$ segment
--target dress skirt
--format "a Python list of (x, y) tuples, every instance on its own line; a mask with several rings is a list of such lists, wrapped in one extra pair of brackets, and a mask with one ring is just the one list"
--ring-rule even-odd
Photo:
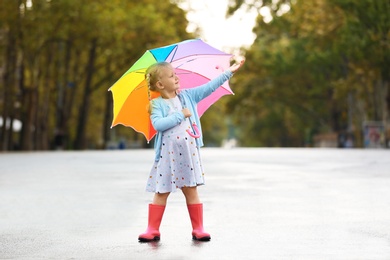
[(189, 135), (186, 130), (188, 129), (192, 130), (188, 117), (178, 125), (163, 132), (162, 139), (161, 155), (159, 161), (156, 161), (151, 169), (147, 183), (146, 191), (150, 192), (159, 193), (175, 192), (178, 189), (185, 187), (193, 187), (205, 184), (203, 167), (202, 166), (199, 148), (196, 143), (195, 138)]

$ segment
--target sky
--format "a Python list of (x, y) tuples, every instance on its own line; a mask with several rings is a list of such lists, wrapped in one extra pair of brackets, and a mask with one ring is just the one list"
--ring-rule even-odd
[(227, 51), (245, 46), (249, 46), (253, 43), (255, 36), (252, 32), (253, 27), (254, 27), (257, 15), (255, 12), (247, 13), (243, 11), (239, 11), (233, 16), (226, 19), (226, 15), (228, 0), (188, 0), (180, 6), (185, 10), (188, 10), (188, 6), (195, 11), (188, 12), (187, 18), (190, 23), (187, 29), (189, 32), (193, 32), (195, 23), (201, 28), (202, 33), (201, 38), (206, 42), (216, 48)]

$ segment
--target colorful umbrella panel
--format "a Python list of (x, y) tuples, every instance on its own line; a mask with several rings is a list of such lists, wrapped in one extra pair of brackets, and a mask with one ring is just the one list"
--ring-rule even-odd
[[(194, 39), (154, 49), (147, 50), (141, 58), (137, 60), (133, 66), (109, 89), (112, 93), (114, 102), (112, 127), (120, 124), (131, 127), (138, 132), (142, 133), (149, 142), (156, 133), (151, 123), (148, 110), (149, 102), (148, 89), (145, 77), (145, 73), (148, 67), (155, 63), (165, 61), (171, 63), (176, 73), (180, 80), (181, 89), (191, 88), (199, 86), (208, 82), (219, 75), (225, 70), (229, 68), (232, 55), (221, 51), (207, 44), (199, 39)], [(228, 82), (226, 82), (208, 97), (198, 104), (198, 112), (200, 116), (214, 103), (222, 96), (233, 93), (230, 88)], [(152, 92), (152, 99), (158, 97), (160, 93)]]

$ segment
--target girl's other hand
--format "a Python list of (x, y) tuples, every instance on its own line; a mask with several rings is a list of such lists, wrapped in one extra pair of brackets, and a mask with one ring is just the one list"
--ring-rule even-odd
[(242, 59), (242, 60), (234, 64), (230, 67), (230, 71), (233, 73), (235, 73), (240, 67), (241, 69), (241, 66), (245, 63), (245, 59)]
[(182, 113), (183, 113), (185, 118), (187, 118), (191, 116), (191, 113), (189, 109), (188, 108), (184, 108), (183, 110), (182, 108)]

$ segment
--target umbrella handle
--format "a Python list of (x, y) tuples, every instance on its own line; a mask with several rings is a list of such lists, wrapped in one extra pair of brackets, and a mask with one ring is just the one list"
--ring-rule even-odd
[(194, 132), (193, 134), (189, 129), (186, 130), (189, 135), (195, 138), (199, 138), (201, 136), (199, 132), (199, 130), (196, 124), (194, 122), (192, 125)]

